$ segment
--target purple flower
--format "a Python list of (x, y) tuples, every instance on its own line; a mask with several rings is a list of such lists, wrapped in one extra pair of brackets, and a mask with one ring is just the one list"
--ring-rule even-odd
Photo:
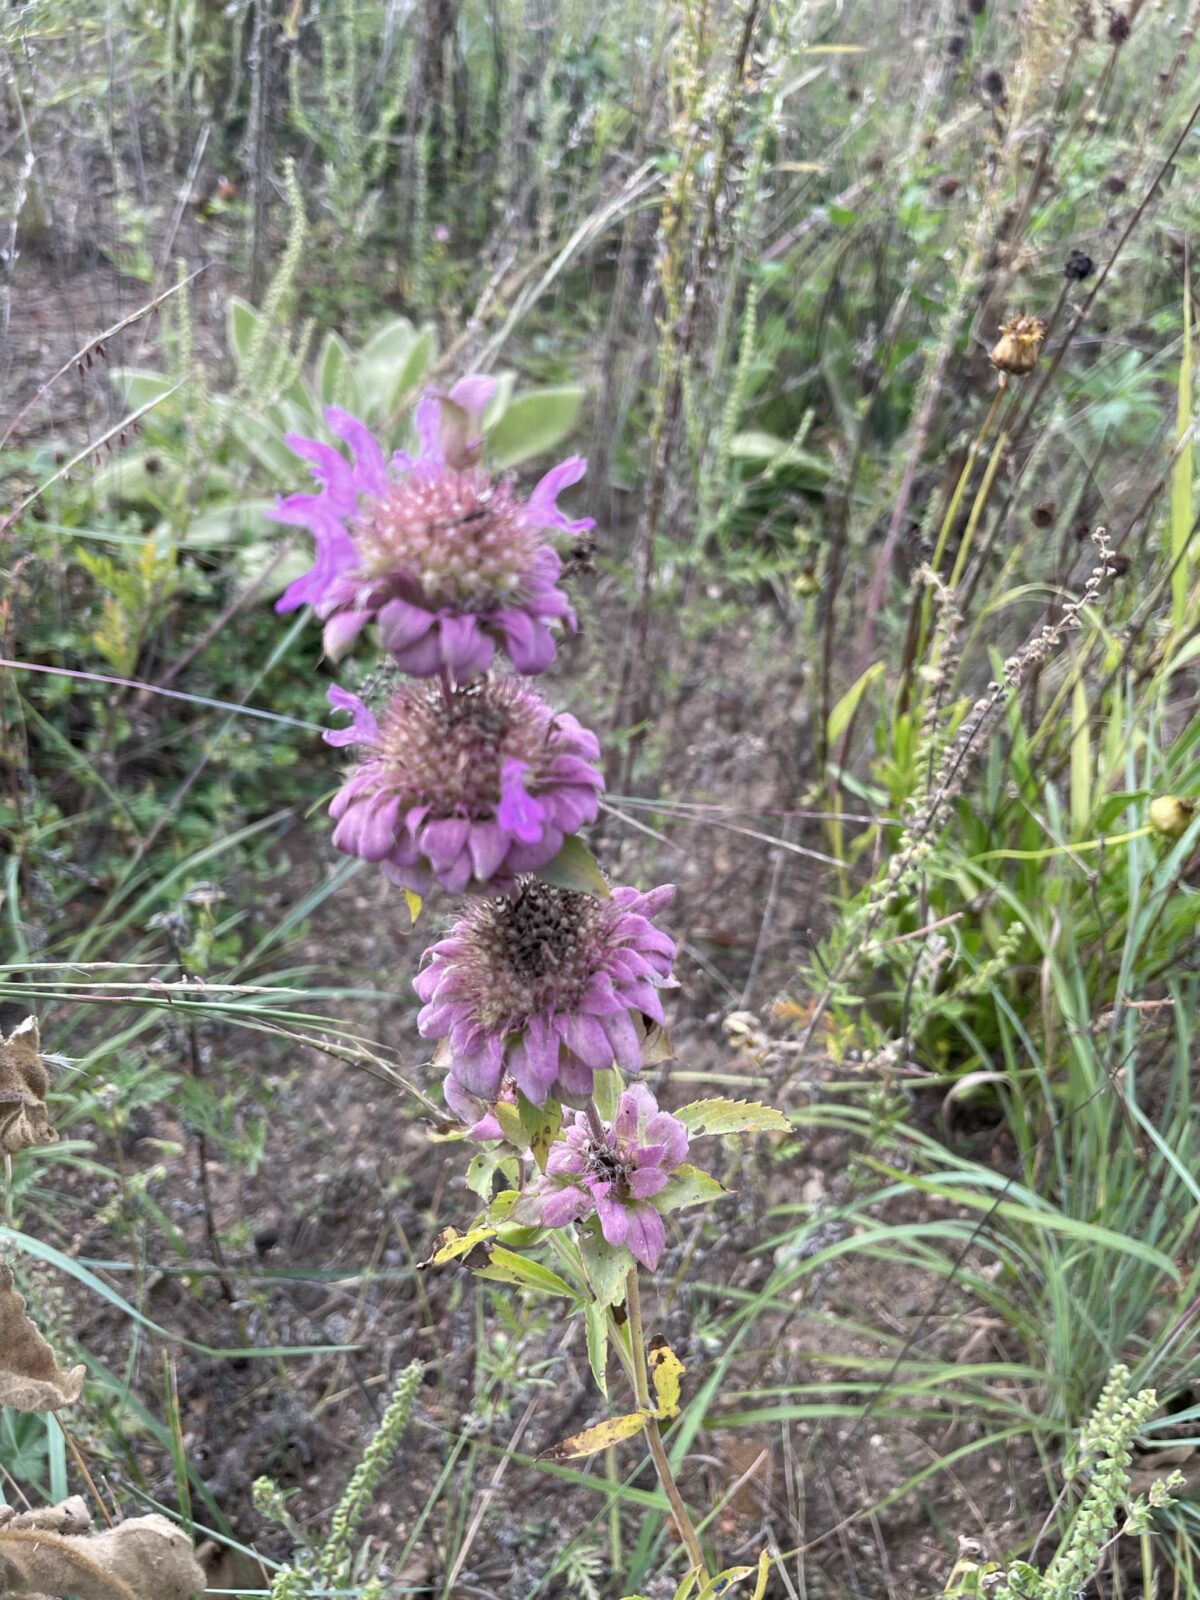
[(426, 965), (413, 983), (424, 1005), (417, 1020), (422, 1036), (448, 1040), (449, 1073), (468, 1094), (493, 1103), (506, 1071), (529, 1100), (542, 1105), (550, 1094), (579, 1103), (591, 1095), (594, 1073), (616, 1064), (631, 1073), (640, 1070), (645, 1018), (664, 1022), (659, 988), (670, 977), (674, 943), (649, 920), (673, 897), (673, 886), (663, 886), (643, 895), (631, 887), (616, 888), (607, 900), (523, 878), (509, 897), (473, 902), (452, 926), (449, 936), (426, 952)]
[(548, 1152), (545, 1171), (534, 1188), (541, 1198), (540, 1221), (543, 1226), (562, 1227), (596, 1213), (605, 1240), (612, 1246), (627, 1245), (634, 1257), (652, 1271), (656, 1269), (665, 1241), (664, 1223), (652, 1200), (664, 1189), (672, 1172), (687, 1158), (689, 1142), (685, 1124), (659, 1108), (651, 1091), (638, 1083), (621, 1094), (615, 1121), (598, 1136), (585, 1113), (580, 1111)]
[(495, 379), (468, 374), (446, 392), (430, 392), (416, 408), (416, 427), (421, 447), (416, 459), (398, 451), (389, 459), (366, 425), (338, 407), (326, 408), (326, 424), (351, 448), (352, 460), (324, 442), (290, 434), (286, 443), (310, 464), (319, 492), (293, 494), (277, 501), (275, 519), (308, 528), (317, 544), (314, 564), (276, 603), (281, 612), (310, 603), (325, 622), (324, 646), (334, 660), (346, 652), (368, 622), (377, 621), (382, 643), (405, 673), (424, 678), (446, 671), (460, 683), (488, 669), (498, 649), (507, 653), (520, 673), (542, 672), (556, 655), (551, 623), (575, 630), (576, 618), (558, 583), (562, 561), (545, 539), (546, 531), (581, 532), (595, 525), (591, 519), (570, 520), (557, 508), (557, 495), (584, 476), (586, 461), (574, 456), (547, 473), (524, 501), (509, 476), (493, 479), (479, 464), (484, 447), (482, 416), (496, 389)]
[[(493, 1105), (470, 1094), (451, 1076), (447, 1076), (444, 1086), (444, 1093), (448, 1108), (466, 1125), (466, 1136), (477, 1143), (504, 1139), (504, 1133)], [(515, 1089), (511, 1095), (515, 1101)]]
[(325, 733), (327, 743), (362, 745), (360, 760), (331, 802), (335, 848), (381, 864), (386, 875), (401, 886), (424, 894), (434, 879), (455, 894), (473, 885), (502, 889), (553, 859), (566, 837), (595, 819), (602, 787), (597, 737), (568, 713), (556, 713), (531, 686), (514, 677), (483, 679), (446, 693), (440, 684), (401, 683), (378, 718), (355, 696), (335, 686), (328, 691), (332, 705), (353, 715), (351, 727)]

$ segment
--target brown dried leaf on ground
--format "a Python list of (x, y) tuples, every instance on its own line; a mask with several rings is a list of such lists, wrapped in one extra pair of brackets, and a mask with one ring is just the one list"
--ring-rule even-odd
[[(186, 1600), (205, 1589), (205, 1579), (186, 1534), (161, 1514), (152, 1514), (132, 1519), (99, 1534), (78, 1536), (46, 1531), (43, 1526), (0, 1527), (0, 1596), (12, 1596), (24, 1600), (61, 1600), (68, 1595), (83, 1600)], [(71, 1507), (71, 1501), (61, 1508), (48, 1508), (51, 1513)]]
[(51, 1079), (40, 1052), (40, 1038), (37, 1018), (30, 1016), (20, 1023), (6, 1039), (0, 1033), (0, 1154), (12, 1155), (27, 1147), (55, 1142), (58, 1136), (50, 1124), (45, 1101)]
[(51, 1348), (25, 1312), (25, 1300), (15, 1291), (12, 1270), (0, 1262), (0, 1407), (7, 1406), (23, 1412), (47, 1411), (78, 1400), (86, 1368), (80, 1365), (68, 1371), (60, 1368)]

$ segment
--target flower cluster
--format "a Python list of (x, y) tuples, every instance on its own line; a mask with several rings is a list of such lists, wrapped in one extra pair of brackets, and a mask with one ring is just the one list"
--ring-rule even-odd
[(324, 647), (333, 660), (344, 654), (371, 620), (378, 623), (381, 643), (402, 670), (419, 678), (446, 673), (460, 683), (488, 669), (499, 648), (520, 672), (541, 673), (554, 659), (551, 622), (575, 629), (575, 615), (559, 586), (561, 559), (544, 537), (547, 531), (587, 532), (593, 519), (569, 520), (557, 507), (557, 495), (584, 476), (586, 461), (572, 456), (544, 476), (524, 501), (508, 479), (494, 480), (481, 466), (482, 416), (497, 387), (493, 379), (469, 375), (444, 394), (429, 394), (417, 408), (418, 455), (396, 452), (390, 459), (365, 424), (336, 406), (325, 410), (330, 429), (351, 447), (352, 462), (327, 443), (289, 433), (288, 446), (309, 463), (320, 490), (283, 497), (272, 513), (278, 521), (307, 527), (316, 542), (316, 563), (276, 603), (282, 612), (310, 603), (325, 622)]
[(471, 903), (444, 940), (432, 947), (414, 985), (425, 1004), (417, 1021), (423, 1036), (447, 1040), (450, 1075), (461, 1090), (485, 1102), (496, 1099), (506, 1073), (530, 1101), (541, 1106), (549, 1097), (582, 1103), (592, 1095), (595, 1073), (616, 1064), (628, 1072), (639, 1071), (647, 1022), (663, 1023), (659, 987), (669, 978), (675, 945), (650, 919), (674, 896), (670, 885), (642, 894), (630, 887), (616, 888), (606, 900), (524, 877), (510, 896)]
[(656, 1269), (666, 1239), (662, 1216), (652, 1202), (666, 1187), (673, 1172), (685, 1161), (690, 1143), (684, 1123), (658, 1107), (654, 1096), (644, 1085), (636, 1084), (622, 1094), (611, 1126), (595, 1125), (584, 1112), (577, 1112), (571, 1125), (549, 1151), (545, 1171), (536, 1184), (542, 1226), (561, 1227), (596, 1213), (604, 1239), (612, 1246), (627, 1245), (633, 1256), (650, 1270)]
[(434, 879), (454, 894), (473, 886), (509, 887), (518, 874), (537, 870), (556, 856), (566, 836), (595, 820), (602, 783), (597, 737), (569, 714), (555, 714), (542, 696), (518, 678), (485, 679), (450, 691), (424, 682), (401, 684), (377, 718), (359, 698), (335, 686), (328, 693), (334, 708), (351, 713), (351, 726), (324, 734), (329, 744), (362, 746), (364, 754), (331, 803), (336, 848), (380, 865), (390, 880), (424, 895)]
[[(471, 374), (444, 393), (431, 391), (416, 409), (418, 453), (388, 455), (363, 423), (335, 406), (324, 413), (330, 429), (350, 450), (289, 434), (288, 443), (311, 467), (318, 489), (279, 500), (276, 519), (308, 528), (316, 544), (315, 564), (278, 601), (281, 611), (309, 604), (324, 622), (324, 650), (335, 661), (372, 625), (399, 675), (372, 704), (337, 685), (328, 690), (332, 708), (350, 721), (324, 734), (329, 745), (353, 748), (355, 762), (330, 803), (335, 848), (378, 866), (388, 879), (421, 896), (436, 883), (453, 894), (474, 894), (442, 940), (427, 951), (417, 979), (420, 1032), (441, 1042), (446, 1102), (475, 1141), (510, 1138), (530, 1106), (546, 1108), (547, 1127), (559, 1126), (554, 1101), (579, 1109), (573, 1123), (544, 1154), (544, 1170), (525, 1195), (548, 1228), (595, 1218), (603, 1238), (653, 1268), (665, 1243), (659, 1197), (688, 1151), (687, 1132), (641, 1084), (622, 1093), (613, 1123), (605, 1128), (592, 1099), (598, 1072), (638, 1073), (650, 1030), (664, 1022), (660, 990), (670, 982), (675, 946), (652, 920), (674, 895), (671, 887), (589, 894), (540, 879), (571, 837), (596, 819), (603, 785), (597, 737), (569, 714), (557, 712), (527, 679), (547, 668), (556, 653), (552, 624), (575, 629), (575, 615), (559, 586), (562, 564), (547, 535), (589, 530), (591, 519), (568, 520), (556, 497), (582, 477), (587, 463), (574, 456), (547, 473), (525, 499), (510, 477), (494, 477), (484, 463), (484, 415), (497, 389), (494, 380)], [(520, 676), (494, 673), (501, 653)]]

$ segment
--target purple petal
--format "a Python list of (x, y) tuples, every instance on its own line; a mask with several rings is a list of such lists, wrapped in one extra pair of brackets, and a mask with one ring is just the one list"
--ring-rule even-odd
[(626, 1241), (634, 1257), (650, 1271), (656, 1270), (665, 1242), (665, 1229), (661, 1216), (651, 1206), (639, 1205), (632, 1210), (628, 1217)]
[(649, 1166), (631, 1172), (628, 1181), (628, 1192), (633, 1199), (647, 1199), (662, 1190), (668, 1182), (668, 1172), (661, 1167)]
[(387, 461), (382, 448), (370, 430), (364, 423), (341, 408), (333, 405), (326, 407), (324, 414), (326, 422), (330, 429), (350, 445), (355, 457), (355, 473), (360, 491), (372, 496), (381, 496), (387, 489)]
[(326, 622), (323, 632), (323, 649), (329, 659), (336, 662), (344, 655), (370, 620), (370, 611), (346, 610), (338, 612)]
[(543, 1017), (530, 1018), (523, 1039), (509, 1054), (508, 1065), (511, 1076), (528, 1098), (539, 1106), (544, 1103), (558, 1075), (559, 1043), (557, 1034), (550, 1029)]
[(478, 620), (472, 613), (455, 616), (441, 616), (439, 630), (442, 655), (445, 664), (460, 682), (473, 675), (487, 670), (494, 656), (495, 642), (480, 629)]
[(546, 808), (526, 791), (524, 778), (529, 769), (528, 763), (510, 757), (504, 761), (501, 773), (501, 799), (497, 812), (497, 820), (501, 827), (523, 844), (531, 845), (541, 841), (546, 826)]
[(485, 822), (472, 823), (467, 843), (474, 870), (474, 875), (480, 883), (486, 883), (495, 876), (504, 861), (509, 849), (510, 839), (498, 822)]
[(689, 1139), (685, 1125), (677, 1118), (666, 1112), (659, 1111), (647, 1121), (644, 1135), (647, 1141), (661, 1144), (663, 1151), (662, 1159), (667, 1170), (672, 1170), (685, 1160), (689, 1147)]
[(467, 1092), (489, 1101), (495, 1098), (498, 1093), (503, 1072), (503, 1042), (495, 1036), (489, 1036), (480, 1050), (472, 1055), (457, 1055), (454, 1060), (450, 1071)]
[(446, 818), (427, 823), (421, 831), (419, 842), (422, 849), (429, 858), (435, 870), (439, 872), (449, 869), (464, 851), (471, 826), (465, 818)]
[(378, 741), (379, 733), (377, 721), (374, 715), (360, 698), (336, 685), (331, 685), (327, 691), (327, 699), (334, 710), (350, 712), (353, 720), (348, 728), (326, 730), (323, 735), (324, 741), (333, 746), (343, 746), (354, 743), (374, 744)]
[(541, 1209), (541, 1223), (548, 1227), (561, 1227), (577, 1220), (592, 1210), (592, 1198), (582, 1189), (573, 1186), (564, 1188), (546, 1196)]
[(528, 502), (529, 514), (536, 525), (547, 528), (554, 528), (577, 534), (590, 530), (595, 526), (595, 519), (587, 517), (571, 522), (557, 506), (557, 496), (567, 488), (580, 481), (587, 470), (586, 458), (573, 455), (546, 474), (533, 489)]
[(535, 675), (545, 671), (554, 659), (556, 652), (555, 642), (547, 627), (529, 616), (525, 611), (505, 610), (494, 614), (491, 620), (501, 627), (505, 636), (508, 652), (515, 668), (521, 673)]
[(603, 1027), (595, 1018), (583, 1014), (559, 1016), (556, 1020), (557, 1030), (570, 1051), (584, 1062), (594, 1071), (604, 1070), (612, 1065), (613, 1051)]
[(610, 1245), (617, 1246), (625, 1243), (629, 1226), (629, 1216), (620, 1203), (612, 1199), (609, 1192), (611, 1185), (607, 1183), (591, 1185), (597, 1213), (600, 1219), (603, 1236)]
[(396, 654), (423, 639), (433, 627), (435, 618), (429, 611), (396, 598), (381, 607), (378, 614), (381, 642), (387, 651)]
[(641, 1039), (629, 1013), (623, 1010), (602, 1018), (602, 1025), (613, 1048), (614, 1056), (621, 1067), (630, 1072), (638, 1072), (642, 1066)]
[(357, 508), (358, 490), (353, 469), (339, 451), (329, 444), (290, 432), (284, 434), (284, 442), (293, 453), (310, 462), (313, 477), (323, 486), (329, 509), (339, 517), (351, 516)]

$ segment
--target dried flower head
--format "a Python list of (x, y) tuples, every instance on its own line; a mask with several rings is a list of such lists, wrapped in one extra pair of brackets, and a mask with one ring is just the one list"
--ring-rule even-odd
[(416, 459), (397, 451), (389, 463), (380, 444), (362, 422), (335, 406), (326, 409), (328, 427), (351, 446), (352, 463), (331, 445), (289, 433), (286, 440), (295, 453), (311, 462), (319, 493), (290, 495), (276, 503), (275, 519), (309, 528), (317, 545), (315, 565), (285, 591), (276, 608), (285, 612), (310, 603), (325, 622), (324, 647), (334, 660), (346, 651), (369, 621), (377, 620), (383, 645), (406, 673), (424, 677), (447, 671), (460, 682), (488, 669), (498, 648), (506, 652), (520, 672), (540, 673), (555, 656), (552, 621), (574, 630), (576, 618), (558, 584), (562, 561), (544, 537), (548, 529), (582, 533), (595, 525), (591, 518), (570, 522), (557, 506), (557, 495), (584, 476), (586, 461), (572, 456), (544, 476), (526, 500), (518, 496), (511, 478), (493, 479), (479, 464), (483, 452), (482, 415), (496, 388), (494, 379), (469, 375), (446, 393), (429, 393), (418, 407), (415, 420), (422, 448)]
[(1057, 515), (1057, 506), (1053, 500), (1042, 500), (1034, 504), (1031, 513), (1031, 520), (1036, 527), (1043, 529), (1052, 527)]
[(1131, 23), (1129, 17), (1115, 8), (1109, 8), (1107, 33), (1109, 42), (1115, 46), (1119, 46), (1126, 42), (1131, 36)]
[(446, 1040), (450, 1074), (467, 1094), (494, 1103), (506, 1071), (528, 1099), (540, 1105), (551, 1095), (579, 1101), (591, 1095), (595, 1072), (616, 1064), (632, 1073), (642, 1066), (643, 1018), (664, 1022), (659, 988), (670, 976), (675, 944), (649, 920), (673, 897), (673, 886), (664, 886), (643, 894), (630, 887), (615, 888), (606, 900), (522, 877), (511, 896), (472, 902), (445, 939), (426, 952), (426, 964), (413, 983), (424, 1005), (417, 1020), (422, 1036)]
[(1073, 249), (1069, 254), (1064, 267), (1064, 275), (1069, 281), (1078, 282), (1084, 281), (1095, 272), (1095, 264), (1092, 258), (1083, 251)]
[(1027, 374), (1036, 364), (1040, 349), (1046, 335), (1046, 326), (1039, 318), (1022, 314), (1011, 319), (1001, 327), (1001, 337), (990, 353), (990, 360), (1002, 373), (1013, 375)]
[(566, 837), (596, 819), (602, 782), (597, 738), (568, 713), (556, 713), (531, 686), (514, 677), (486, 678), (446, 692), (440, 684), (402, 682), (377, 718), (358, 697), (335, 686), (327, 692), (334, 707), (352, 714), (351, 726), (324, 735), (329, 744), (363, 746), (361, 759), (331, 803), (336, 848), (382, 866), (387, 876), (404, 887), (424, 894), (434, 879), (455, 894), (473, 885), (503, 888), (554, 859)]
[(28, 1016), (6, 1038), (0, 1030), (0, 1153), (12, 1155), (27, 1147), (55, 1142), (59, 1138), (50, 1123), (46, 1105), (46, 1097), (50, 1087), (50, 1076), (40, 1049), (39, 1026), (36, 1017)]
[(622, 1093), (613, 1124), (597, 1130), (582, 1111), (551, 1147), (535, 1192), (541, 1197), (540, 1223), (549, 1227), (562, 1227), (596, 1213), (605, 1240), (612, 1246), (626, 1245), (636, 1259), (652, 1271), (656, 1269), (665, 1241), (664, 1222), (653, 1201), (664, 1189), (673, 1171), (685, 1161), (690, 1143), (685, 1125), (675, 1117), (660, 1109), (651, 1091), (639, 1083)]

